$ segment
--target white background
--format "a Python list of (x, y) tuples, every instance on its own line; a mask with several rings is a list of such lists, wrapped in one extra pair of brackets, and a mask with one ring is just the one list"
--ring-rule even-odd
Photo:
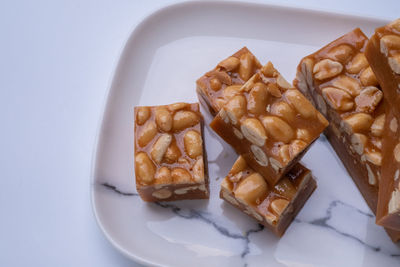
[[(121, 255), (110, 245), (98, 228), (91, 208), (89, 179), (93, 146), (102, 112), (105, 95), (121, 49), (132, 30), (147, 14), (174, 1), (93, 0), (37, 1), (0, 0), (0, 7), (0, 181), (0, 266), (138, 266)], [(390, 19), (400, 16), (400, 5), (398, 0), (386, 1), (352, 1), (346, 0), (324, 1), (313, 0), (303, 1), (276, 1), (263, 2), (292, 6)]]

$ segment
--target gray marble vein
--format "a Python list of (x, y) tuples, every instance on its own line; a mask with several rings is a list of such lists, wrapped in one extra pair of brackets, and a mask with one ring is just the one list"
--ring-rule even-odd
[(340, 206), (344, 206), (350, 208), (356, 212), (373, 220), (374, 215), (370, 213), (365, 212), (353, 206), (343, 202), (339, 200), (333, 200), (329, 205), (326, 211), (325, 216), (310, 221), (306, 221), (298, 219), (295, 219), (296, 222), (301, 223), (305, 223), (316, 226), (327, 228), (342, 236), (353, 240), (359, 243), (367, 248), (372, 250), (376, 252), (381, 252), (389, 256), (394, 257), (400, 257), (400, 254), (393, 254), (383, 250), (381, 247), (369, 244), (357, 237), (348, 233), (341, 231), (333, 226), (329, 224), (329, 221), (332, 217), (332, 210), (335, 208), (339, 208)]

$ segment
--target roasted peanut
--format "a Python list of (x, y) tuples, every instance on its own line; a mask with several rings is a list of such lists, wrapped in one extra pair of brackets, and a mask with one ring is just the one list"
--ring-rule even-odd
[(278, 117), (274, 116), (264, 116), (261, 120), (267, 134), (276, 140), (286, 143), (288, 143), (294, 136), (294, 132), (290, 125), (288, 124), (283, 120)]
[(170, 131), (172, 127), (172, 117), (169, 111), (164, 107), (160, 107), (155, 109), (155, 119), (158, 126), (162, 131)]
[(165, 188), (158, 190), (153, 192), (152, 195), (154, 197), (158, 199), (166, 199), (170, 197), (171, 197), (172, 193), (171, 191)]
[(193, 166), (193, 178), (195, 182), (200, 183), (204, 182), (204, 166), (203, 157), (200, 157)]
[(398, 123), (396, 118), (392, 118), (389, 125), (389, 129), (393, 132), (396, 132), (398, 128)]
[(279, 98), (277, 97), (281, 97), (281, 95), (282, 95), (280, 90), (276, 84), (274, 83), (268, 83), (267, 88), (267, 92), (273, 96)]
[(236, 137), (241, 140), (242, 139), (244, 138), (242, 133), (241, 132), (241, 131), (234, 127), (233, 128), (233, 132)]
[(284, 79), (282, 75), (278, 75), (277, 80), (276, 80), (279, 87), (285, 89), (285, 90), (291, 88), (292, 86), (289, 82)]
[(281, 101), (283, 102), (277, 102), (273, 104), (271, 108), (270, 113), (279, 117), (289, 122), (293, 122), (294, 121), (296, 117), (296, 113), (295, 112), (290, 106), (288, 103)]
[(400, 32), (400, 19), (397, 19), (393, 21), (388, 24), (389, 27), (391, 27), (397, 31)]
[(186, 108), (189, 104), (187, 103), (179, 102), (177, 103), (176, 103), (168, 105), (168, 109), (173, 112), (179, 110)]
[(254, 204), (255, 203), (259, 204), (261, 202), (262, 198), (266, 196), (268, 190), (268, 186), (263, 177), (258, 173), (253, 173), (241, 181), (236, 188), (234, 192), (236, 198), (240, 199), (246, 203)]
[(372, 171), (371, 167), (366, 163), (365, 165), (367, 170), (368, 180), (369, 184), (371, 185), (375, 185), (377, 184), (377, 180), (374, 173)]
[(215, 103), (215, 104), (217, 108), (217, 110), (220, 110), (226, 103), (226, 101), (222, 98), (216, 98)]
[(377, 148), (380, 150), (382, 149), (382, 140), (380, 139), (373, 138), (372, 140), (371, 138), (371, 143)]
[(157, 128), (155, 123), (153, 121), (149, 121), (145, 123), (145, 125), (141, 127), (143, 128), (138, 132), (138, 138), (137, 138), (139, 146), (143, 147), (147, 145), (155, 136), (157, 132)]
[(273, 77), (276, 72), (276, 71), (272, 63), (270, 62), (269, 62), (261, 68), (261, 71), (264, 76), (269, 77)]
[(355, 102), (357, 107), (356, 110), (357, 111), (361, 112), (372, 113), (383, 98), (383, 95), (382, 91), (377, 88), (373, 86), (368, 86), (361, 91), (360, 95), (355, 98)]
[(255, 145), (251, 145), (251, 150), (254, 155), (256, 162), (262, 166), (268, 166), (268, 159), (264, 152), (263, 152), (261, 148)]
[(218, 79), (220, 82), (228, 86), (232, 84), (232, 80), (230, 76), (224, 71), (213, 70), (213, 71), (207, 73), (206, 75), (210, 77)]
[(301, 140), (295, 140), (291, 142), (290, 146), (291, 158), (293, 158), (301, 152), (305, 147), (306, 149), (307, 143)]
[(378, 83), (374, 73), (373, 72), (371, 68), (372, 67), (368, 67), (362, 72), (360, 76), (360, 80), (363, 86), (378, 86)]
[(200, 155), (202, 155), (202, 139), (200, 135), (197, 131), (192, 130), (185, 132), (184, 139), (184, 145), (186, 152), (189, 156), (190, 157), (194, 159)]
[(381, 166), (382, 160), (382, 156), (380, 152), (374, 151), (369, 151), (364, 154), (365, 159), (373, 164), (377, 166)]
[(343, 67), (341, 63), (328, 59), (324, 59), (319, 62), (315, 64), (313, 69), (314, 77), (319, 80), (322, 80), (333, 77), (341, 73), (343, 69)]
[(286, 145), (286, 144), (282, 146), (281, 146), (279, 150), (279, 155), (283, 163), (286, 164), (290, 161), (291, 158), (290, 153), (290, 145)]
[(174, 131), (180, 131), (189, 127), (196, 125), (200, 120), (199, 116), (195, 113), (191, 111), (177, 111), (174, 116), (173, 119), (173, 125), (172, 127)]
[(232, 56), (220, 62), (219, 65), (220, 66), (226, 69), (226, 71), (231, 71), (235, 69), (239, 66), (240, 62), (241, 61), (237, 58)]
[(358, 80), (348, 76), (344, 75), (341, 75), (335, 79), (332, 83), (333, 86), (343, 90), (350, 94), (350, 95), (354, 97), (358, 95), (361, 91), (361, 87), (359, 82)]
[(251, 78), (241, 87), (241, 91), (248, 92), (254, 87), (254, 79), (255, 81), (254, 77), (257, 75), (259, 74), (257, 74), (253, 76), (253, 78)]
[(343, 62), (341, 63), (345, 63), (349, 60), (353, 53), (353, 49), (350, 46), (345, 44), (341, 44), (341, 45), (331, 48), (327, 54), (328, 57), (336, 61)]
[(189, 172), (185, 169), (181, 168), (174, 168), (171, 173), (172, 178), (174, 183), (190, 183), (191, 181), (191, 176)]
[(389, 56), (388, 55), (389, 50), (399, 50), (400, 48), (400, 36), (394, 35), (386, 35), (382, 37), (380, 41), (380, 50), (385, 56)]
[(143, 152), (139, 152), (135, 157), (135, 173), (138, 180), (143, 183), (148, 184), (152, 183), (153, 182), (156, 169), (153, 163), (149, 158), (147, 154)]
[(138, 125), (142, 125), (147, 121), (151, 114), (151, 111), (149, 107), (138, 107), (137, 111), (137, 115), (136, 120), (137, 118), (137, 123)]
[(307, 142), (311, 141), (311, 137), (310, 132), (306, 129), (298, 128), (296, 131), (296, 139), (302, 140), (306, 142)]
[(288, 178), (283, 178), (275, 185), (274, 190), (275, 191), (280, 195), (285, 197), (286, 198), (291, 200), (295, 196), (297, 191), (295, 187), (290, 181)]
[(315, 116), (316, 115), (316, 111), (315, 109), (309, 101), (297, 90), (293, 89), (294, 90), (287, 90), (285, 93), (285, 97), (287, 101), (291, 104), (302, 117), (307, 118), (311, 118)]
[(235, 162), (232, 167), (230, 171), (230, 175), (231, 173), (232, 175), (243, 171), (247, 168), (247, 164), (245, 160), (242, 156), (239, 156), (239, 157)]
[(221, 108), (221, 109), (217, 115), (223, 120), (225, 124), (228, 124), (229, 122), (229, 118), (225, 109), (223, 108)]
[(354, 105), (353, 100), (350, 94), (347, 93), (347, 92), (337, 88), (333, 87), (326, 87), (322, 89), (322, 94), (324, 98), (330, 106), (336, 110), (343, 111), (348, 111), (352, 109)]
[(393, 151), (395, 160), (398, 162), (400, 162), (400, 143), (398, 143), (395, 147)]
[(181, 156), (181, 152), (175, 141), (174, 140), (168, 148), (164, 156), (164, 160), (168, 163), (171, 164), (176, 162)]
[(250, 113), (255, 114), (261, 114), (265, 109), (268, 100), (267, 87), (264, 83), (256, 83), (249, 93), (247, 107)]
[(172, 136), (169, 134), (162, 134), (153, 145), (151, 152), (151, 156), (153, 160), (157, 163), (160, 163), (162, 160), (166, 152), (172, 141)]
[(279, 198), (274, 200), (273, 200), (270, 205), (271, 209), (279, 216), (280, 216), (289, 204), (289, 201), (285, 199)]
[(392, 193), (388, 205), (388, 213), (391, 214), (399, 212), (400, 208), (400, 193), (399, 189), (395, 189)]
[(169, 184), (172, 182), (171, 173), (171, 172), (168, 167), (162, 166), (164, 167), (159, 168), (156, 173), (155, 176), (155, 184)]
[(225, 106), (226, 113), (232, 124), (236, 125), (240, 119), (246, 112), (246, 99), (245, 97), (241, 95), (237, 95), (237, 96), (232, 97)]
[(225, 88), (223, 92), (224, 98), (228, 100), (232, 98), (234, 96), (240, 93), (240, 91), (241, 85), (233, 85), (225, 87)]
[(347, 64), (346, 68), (349, 73), (356, 74), (360, 72), (363, 69), (369, 66), (368, 62), (364, 54), (365, 53), (359, 53)]
[(216, 78), (212, 78), (210, 81), (210, 86), (212, 90), (217, 91), (221, 89), (222, 85), (220, 81)]
[(395, 74), (400, 74), (400, 54), (397, 54), (388, 58), (388, 63), (390, 66), (393, 72), (397, 73)]
[(269, 160), (270, 163), (272, 168), (273, 168), (275, 172), (279, 172), (279, 170), (283, 168), (283, 166), (281, 162), (279, 160), (272, 157), (270, 157)]
[(373, 122), (373, 118), (369, 114), (363, 113), (357, 113), (348, 116), (344, 118), (344, 122), (346, 123), (344, 127), (346, 131), (346, 132), (350, 134), (354, 132), (358, 132), (367, 131)]
[(263, 146), (267, 137), (266, 136), (265, 130), (261, 123), (258, 119), (252, 118), (246, 118), (242, 123), (241, 127), (241, 131), (245, 138), (252, 143), (258, 146)]
[(357, 154), (362, 155), (364, 151), (364, 149), (368, 139), (364, 134), (356, 133), (354, 133), (351, 137), (351, 143), (353, 148)]
[(241, 54), (240, 60), (239, 71), (238, 69), (239, 76), (243, 81), (247, 81), (252, 75), (253, 74), (254, 60), (253, 56), (249, 53), (247, 53), (242, 55)]

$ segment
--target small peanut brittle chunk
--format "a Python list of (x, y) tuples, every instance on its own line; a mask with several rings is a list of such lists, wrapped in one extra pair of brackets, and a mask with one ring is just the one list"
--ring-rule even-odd
[(244, 158), (240, 155), (221, 184), (220, 197), (240, 210), (252, 217), (272, 231), (278, 236), (282, 236), (287, 228), (305, 203), (316, 187), (316, 183), (309, 170), (299, 163), (295, 164), (293, 168), (274, 186), (270, 186), (266, 183), (265, 178), (248, 166)]
[(270, 186), (274, 186), (293, 165), (298, 161), (327, 126), (328, 122), (321, 113), (317, 111), (314, 107), (300, 91), (292, 87), (274, 67), (269, 61), (241, 87), (237, 89), (235, 95), (224, 104), (210, 125), (213, 130), (229, 144), (244, 158), (253, 169), (262, 175)]
[(206, 156), (204, 149), (203, 138), (203, 119), (199, 109), (199, 104), (176, 103), (170, 105), (149, 107), (147, 106), (135, 107), (134, 111), (135, 117), (135, 162), (134, 160), (137, 191), (144, 201), (170, 201), (184, 199), (197, 199), (209, 197), (209, 191)]

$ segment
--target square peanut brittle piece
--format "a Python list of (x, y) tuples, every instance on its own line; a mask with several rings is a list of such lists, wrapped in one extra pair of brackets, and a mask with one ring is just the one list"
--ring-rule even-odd
[(177, 103), (171, 105), (148, 107), (150, 106), (135, 107), (134, 111), (135, 117), (135, 170), (137, 190), (141, 197), (145, 201), (169, 201), (185, 199), (200, 199), (209, 197), (209, 191), (206, 156), (203, 143), (203, 119), (199, 109), (199, 104)]
[(218, 135), (235, 149), (237, 153), (243, 156), (247, 163), (264, 177), (271, 186), (275, 185), (284, 174), (301, 158), (311, 145), (320, 135), (329, 123), (314, 107), (299, 90), (293, 88), (269, 62), (242, 86), (222, 108), (210, 125)]
[(270, 187), (262, 176), (249, 167), (243, 157), (240, 156), (234, 164), (228, 175), (224, 179), (221, 185), (220, 197), (248, 215), (252, 217), (275, 233), (278, 236), (282, 236), (294, 218), (301, 209), (316, 187), (316, 183), (309, 170), (299, 163), (295, 164), (291, 170), (274, 186)]

